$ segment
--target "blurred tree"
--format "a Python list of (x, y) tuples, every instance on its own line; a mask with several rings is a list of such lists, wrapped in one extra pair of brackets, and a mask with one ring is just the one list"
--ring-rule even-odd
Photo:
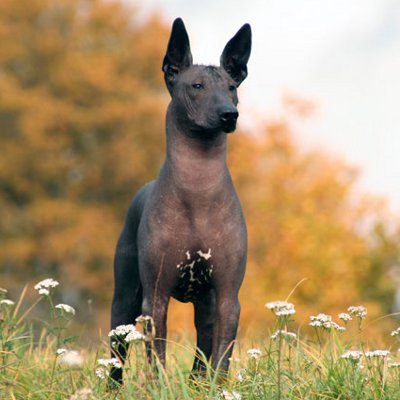
[[(378, 198), (364, 195), (357, 190), (358, 171), (342, 161), (320, 151), (302, 151), (293, 139), (297, 134), (292, 122), (312, 114), (309, 102), (284, 98), (284, 116), (268, 122), (255, 136), (235, 135), (230, 144), (230, 165), (244, 208), (249, 230), (249, 262), (241, 297), (245, 299), (242, 316), (245, 324), (261, 314), (271, 321), (273, 313), (265, 313), (264, 302), (286, 298), (299, 282), (303, 281), (296, 289), (290, 299), (298, 308), (303, 319), (298, 323), (306, 323), (309, 315), (321, 312), (335, 314), (346, 311), (348, 306), (363, 302), (373, 316), (380, 316), (392, 312), (394, 292), (396, 288), (389, 272), (392, 266), (399, 263), (399, 244), (398, 235), (390, 233), (385, 204)], [(298, 109), (296, 118), (292, 118), (294, 105)]]
[(35, 0), (27, 2), (5, 0), (0, 3), (0, 147), (0, 190), (1, 280), (9, 286), (35, 276), (60, 278), (63, 282), (64, 296), (75, 302), (96, 292), (97, 299), (110, 299), (110, 293), (97, 289), (111, 286), (113, 250), (129, 200), (137, 188), (157, 173), (163, 156), (164, 110), (167, 98), (160, 71), (165, 42), (159, 39), (168, 33), (156, 16), (145, 23), (135, 20), (135, 11), (120, 2), (95, 0)]

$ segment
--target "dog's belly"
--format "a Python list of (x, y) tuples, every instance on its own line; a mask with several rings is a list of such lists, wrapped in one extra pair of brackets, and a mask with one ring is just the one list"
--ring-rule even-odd
[(213, 271), (211, 248), (206, 253), (201, 250), (195, 251), (187, 251), (185, 260), (176, 265), (178, 272), (178, 281), (172, 293), (173, 297), (182, 302), (195, 302), (202, 299), (204, 295), (211, 287), (211, 282)]

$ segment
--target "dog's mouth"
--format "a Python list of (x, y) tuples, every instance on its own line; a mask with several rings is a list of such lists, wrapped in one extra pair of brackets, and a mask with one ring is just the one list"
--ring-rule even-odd
[(235, 131), (236, 127), (236, 122), (233, 123), (229, 123), (219, 124), (212, 126), (197, 126), (192, 129), (192, 132), (196, 134), (195, 135), (200, 137), (212, 139), (213, 138), (220, 135), (222, 133), (232, 133)]
[(226, 133), (233, 133), (235, 131), (236, 127), (236, 121), (232, 122), (228, 122), (223, 124), (222, 126), (222, 130)]
[(218, 118), (210, 118), (204, 123), (194, 123), (191, 130), (199, 135), (203, 137), (213, 137), (218, 135), (223, 132), (226, 133), (231, 133), (235, 131), (237, 124), (237, 119), (235, 118), (226, 119)]
[(203, 136), (212, 137), (217, 136), (222, 133), (222, 132), (227, 134), (232, 133), (235, 131), (236, 127), (236, 122), (229, 122), (231, 123), (226, 123), (218, 125), (214, 128), (212, 128), (204, 129), (202, 133)]

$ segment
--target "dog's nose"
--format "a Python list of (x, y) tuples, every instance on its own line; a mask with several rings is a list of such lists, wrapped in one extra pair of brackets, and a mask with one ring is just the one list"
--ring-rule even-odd
[(234, 110), (226, 110), (220, 113), (220, 120), (224, 123), (232, 123), (236, 122), (237, 119), (239, 114), (238, 111)]

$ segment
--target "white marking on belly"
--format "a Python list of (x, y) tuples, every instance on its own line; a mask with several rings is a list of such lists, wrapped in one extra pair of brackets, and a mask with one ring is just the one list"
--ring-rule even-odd
[(186, 255), (188, 260), (190, 260), (190, 256), (191, 258), (190, 253), (189, 251), (188, 251), (186, 251)]

